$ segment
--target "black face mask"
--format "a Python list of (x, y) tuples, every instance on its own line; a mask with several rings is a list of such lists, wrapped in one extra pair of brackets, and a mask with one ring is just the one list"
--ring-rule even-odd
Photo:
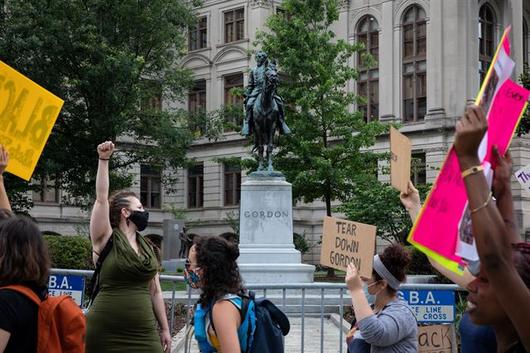
[(131, 215), (127, 218), (136, 225), (138, 231), (142, 231), (147, 227), (149, 218), (149, 212), (145, 211), (141, 211), (136, 210), (132, 211), (131, 210)]

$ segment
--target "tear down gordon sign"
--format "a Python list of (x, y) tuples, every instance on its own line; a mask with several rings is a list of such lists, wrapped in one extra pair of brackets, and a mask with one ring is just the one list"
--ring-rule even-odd
[(331, 217), (325, 217), (324, 221), (322, 242), (320, 264), (329, 267), (340, 270), (346, 270), (349, 263), (353, 262), (358, 269), (361, 276), (370, 277), (372, 273), (373, 258), (375, 246), (376, 228), (375, 226), (340, 219)]

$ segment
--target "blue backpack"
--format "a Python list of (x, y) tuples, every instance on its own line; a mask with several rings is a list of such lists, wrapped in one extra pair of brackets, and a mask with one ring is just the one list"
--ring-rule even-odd
[[(241, 347), (241, 352), (246, 353), (284, 353), (284, 348), (283, 337), (289, 333), (290, 328), (290, 324), (286, 315), (270, 301), (264, 298), (255, 299), (255, 292), (249, 291), (239, 295), (242, 300), (242, 304), (240, 312), (241, 316), (241, 328), (246, 326), (248, 330), (246, 339), (240, 339), (240, 343), (246, 341), (246, 347)], [(213, 324), (212, 310), (208, 310), (209, 320), (215, 332)], [(200, 324), (194, 323), (199, 327), (204, 326)], [(254, 326), (251, 322), (255, 322)]]

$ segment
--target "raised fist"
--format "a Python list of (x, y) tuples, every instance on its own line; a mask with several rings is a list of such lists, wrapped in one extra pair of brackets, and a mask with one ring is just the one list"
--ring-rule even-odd
[(112, 141), (107, 141), (98, 145), (97, 150), (100, 159), (110, 159), (110, 157), (114, 151), (115, 147)]

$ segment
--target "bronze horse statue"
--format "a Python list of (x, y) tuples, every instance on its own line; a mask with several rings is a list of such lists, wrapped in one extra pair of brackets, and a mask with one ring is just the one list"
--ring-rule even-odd
[(274, 170), (272, 165), (273, 139), (276, 131), (278, 127), (277, 124), (280, 112), (277, 102), (274, 98), (275, 92), (279, 82), (276, 66), (271, 64), (266, 69), (264, 77), (262, 90), (257, 97), (256, 101), (253, 108), (254, 131), (254, 143), (253, 152), (257, 151), (258, 161), (259, 162), (258, 171), (264, 171), (264, 155), (266, 150), (267, 166), (267, 171), (271, 172)]

